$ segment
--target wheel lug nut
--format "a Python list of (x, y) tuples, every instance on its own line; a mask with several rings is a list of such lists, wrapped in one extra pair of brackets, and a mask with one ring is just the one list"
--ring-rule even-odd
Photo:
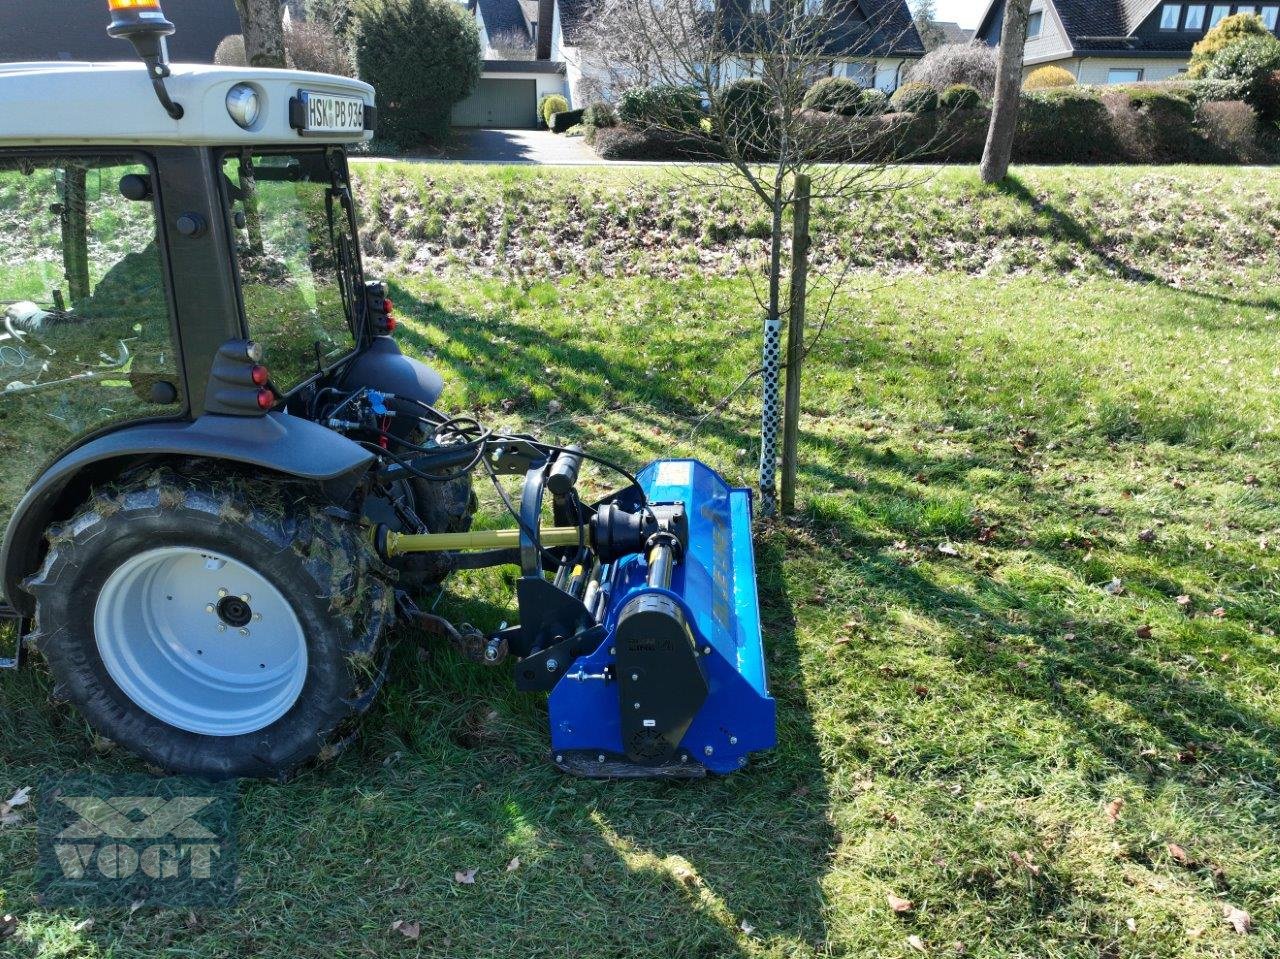
[(253, 621), (260, 621), (263, 617), (261, 613), (253, 613)]
[(208, 604), (205, 608), (206, 613), (210, 613), (211, 614), (215, 612), (215, 606), (212, 604)]
[(219, 598), (224, 598), (228, 596), (230, 592), (225, 588), (220, 588), (218, 591)]
[(251, 603), (251, 596), (248, 594), (244, 594), (240, 596), (241, 601), (245, 603)]
[(217, 627), (219, 632), (225, 632), (227, 628), (226, 623), (219, 623)]
[(243, 636), (250, 636), (250, 631), (246, 628), (240, 628), (239, 633)]

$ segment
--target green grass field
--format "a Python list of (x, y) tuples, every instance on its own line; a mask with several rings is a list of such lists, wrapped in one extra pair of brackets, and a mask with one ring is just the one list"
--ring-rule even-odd
[[(0, 830), (0, 908), (20, 921), (0, 950), (19, 956), (171, 956), (726, 957), (1209, 957), (1263, 959), (1280, 954), (1280, 630), (1280, 284), (1273, 271), (1278, 208), (1243, 171), (1030, 171), (1021, 180), (1034, 214), (1002, 221), (1059, 230), (1043, 249), (1072, 254), (1012, 270), (884, 257), (844, 291), (806, 372), (799, 516), (756, 530), (769, 679), (779, 706), (780, 747), (732, 778), (690, 784), (570, 781), (548, 767), (545, 703), (513, 691), (508, 672), (466, 665), (447, 649), (421, 655), (404, 636), (394, 677), (351, 751), (287, 785), (242, 785), (240, 904), (222, 912), (43, 909), (34, 897), (34, 814)], [(757, 362), (759, 312), (742, 269), (573, 270), (513, 271), (413, 257), (408, 228), (390, 237), (400, 344), (446, 373), (448, 405), (638, 463), (659, 455), (697, 455), (743, 485), (753, 480), (759, 400), (746, 392), (691, 435), (694, 425)], [(136, 771), (131, 758), (95, 741), (72, 710), (48, 704), (49, 678), (36, 669), (0, 680), (0, 796), (58, 770)], [(1097, 227), (1087, 198), (1132, 196), (1141, 182), (1169, 184), (1210, 207), (1218, 190), (1224, 222), (1176, 258), (1152, 244), (1133, 250), (1124, 217)], [(451, 582), (437, 611), (489, 628), (512, 616), (512, 570), (472, 574)], [(446, 171), (417, 197), (399, 193), (407, 224), (431, 215), (430, 191), (453, 185), (497, 197), (537, 185), (526, 172)], [(949, 173), (927, 187), (945, 209), (962, 209), (967, 175)], [(1043, 203), (1056, 195), (1083, 226), (1065, 232)], [(1036, 239), (1030, 228), (991, 229), (1005, 249)], [(1272, 244), (1231, 257), (1219, 253), (1246, 234)], [(972, 202), (1017, 211), (1018, 193), (981, 195)], [(1252, 931), (1241, 935), (1223, 917), (1231, 907), (1250, 913)], [(508, 242), (534, 250), (534, 233), (514, 225)], [(559, 173), (546, 180), (555, 197), (579, 188)], [(416, 941), (390, 929), (397, 919), (421, 923)], [(1200, 227), (1187, 215), (1167, 228), (1175, 238)], [(603, 490), (614, 480), (589, 468), (586, 485)], [(617, 179), (620, 198), (652, 187)], [(490, 494), (482, 522), (502, 524)]]

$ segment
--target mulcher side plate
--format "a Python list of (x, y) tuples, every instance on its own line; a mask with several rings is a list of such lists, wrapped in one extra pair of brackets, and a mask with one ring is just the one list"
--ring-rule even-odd
[[(762, 643), (751, 526), (751, 495), (748, 490), (730, 487), (715, 471), (695, 460), (662, 460), (648, 465), (637, 477), (650, 502), (684, 502), (689, 520), (688, 552), (676, 567), (669, 592), (647, 587), (645, 559), (635, 555), (619, 561), (611, 571), (605, 639), (593, 653), (579, 658), (551, 692), (549, 706), (553, 752), (557, 767), (581, 775), (608, 777), (646, 776), (667, 777), (733, 772), (746, 764), (749, 753), (772, 748), (776, 743), (775, 704), (768, 691)], [(629, 762), (624, 748), (620, 705), (621, 677), (593, 680), (613, 664), (618, 611), (634, 596), (656, 592), (672, 596), (680, 604), (693, 631), (709, 692), (681, 740), (675, 756), (660, 766)]]

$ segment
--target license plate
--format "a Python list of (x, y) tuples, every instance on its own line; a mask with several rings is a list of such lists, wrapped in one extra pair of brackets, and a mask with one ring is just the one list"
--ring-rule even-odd
[(298, 93), (303, 105), (304, 124), (300, 130), (301, 134), (364, 133), (364, 103), (362, 99), (308, 91)]

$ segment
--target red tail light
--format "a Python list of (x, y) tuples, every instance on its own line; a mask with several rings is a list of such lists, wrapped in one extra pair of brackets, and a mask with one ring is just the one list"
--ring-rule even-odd
[(259, 389), (257, 396), (257, 404), (260, 409), (264, 411), (271, 409), (275, 402), (275, 395), (270, 389)]
[(266, 367), (260, 365), (256, 365), (251, 368), (251, 375), (252, 381), (256, 386), (263, 387), (269, 382), (270, 374)]

